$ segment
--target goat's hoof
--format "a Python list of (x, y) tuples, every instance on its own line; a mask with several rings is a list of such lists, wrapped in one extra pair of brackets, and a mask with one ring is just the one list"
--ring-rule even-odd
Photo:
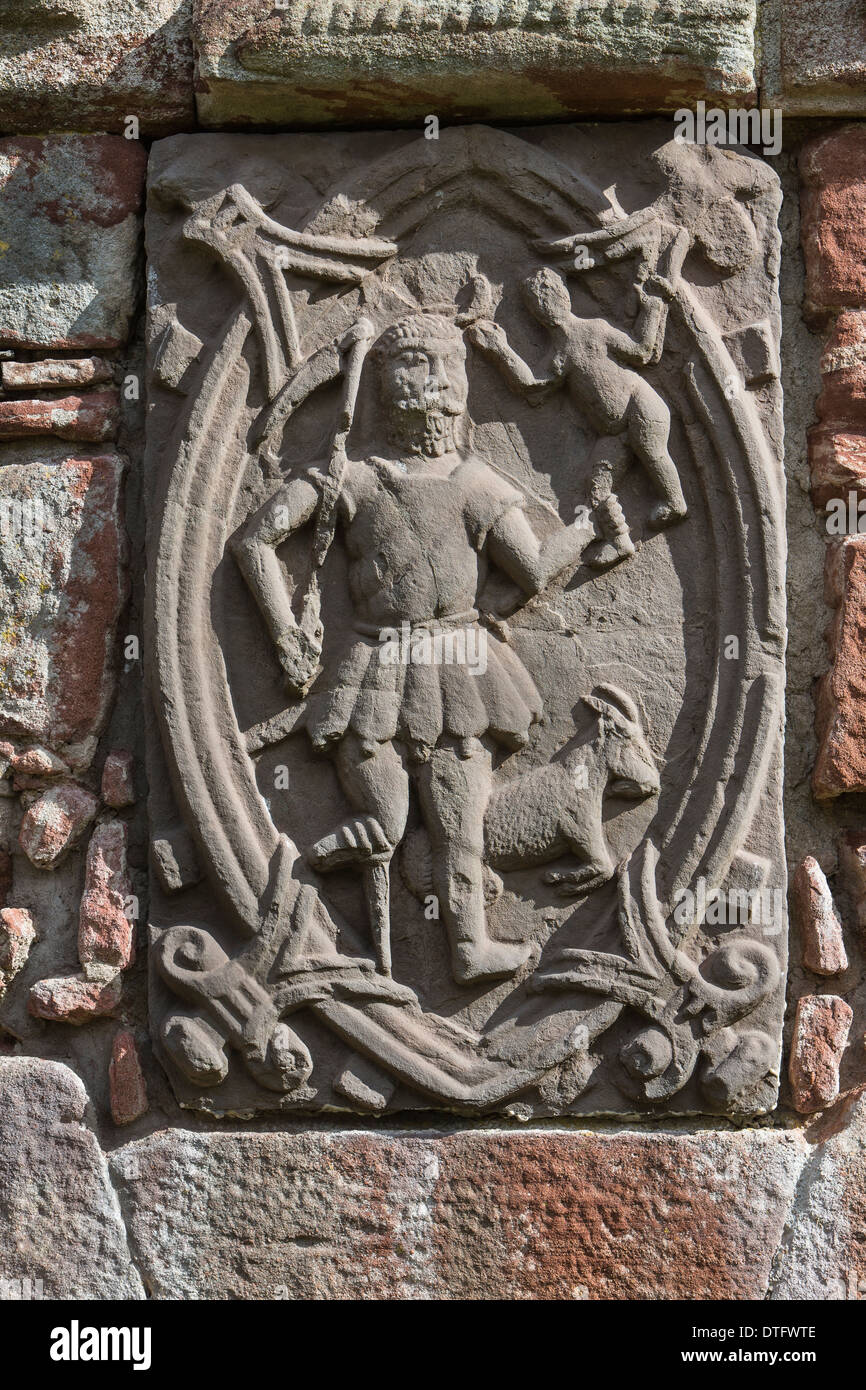
[(544, 881), (555, 888), (562, 897), (574, 897), (583, 895), (610, 879), (611, 873), (602, 871), (581, 869), (573, 871), (550, 871), (544, 875)]

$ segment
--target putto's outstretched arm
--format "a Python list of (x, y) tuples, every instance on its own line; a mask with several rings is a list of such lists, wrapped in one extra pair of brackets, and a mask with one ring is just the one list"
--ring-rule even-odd
[(563, 384), (565, 377), (564, 370), (553, 371), (547, 376), (537, 377), (531, 368), (509, 344), (505, 333), (501, 326), (490, 320), (480, 320), (467, 331), (468, 339), (495, 364), (513, 390), (525, 397), (530, 404), (538, 405)]

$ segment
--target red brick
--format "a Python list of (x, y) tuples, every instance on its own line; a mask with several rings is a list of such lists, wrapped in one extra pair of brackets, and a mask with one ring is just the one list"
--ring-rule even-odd
[(104, 802), (112, 808), (121, 809), (133, 804), (135, 799), (134, 784), (134, 762), (132, 754), (124, 750), (113, 750), (107, 755), (103, 769), (101, 792)]
[(819, 745), (813, 776), (813, 790), (817, 799), (829, 799), (844, 793), (866, 791), (866, 685), (862, 677), (863, 650), (866, 639), (866, 538), (866, 534), (835, 542), (828, 547), (826, 573), (826, 599), (834, 614), (828, 629), (831, 669), (819, 682), (815, 723)]
[(0, 996), (11, 980), (21, 969), (26, 961), (33, 943), (36, 938), (36, 934), (31, 914), (24, 909), (4, 908), (0, 911)]
[(793, 880), (793, 916), (800, 935), (803, 951), (803, 963), (806, 969), (823, 976), (831, 976), (847, 970), (848, 962), (844, 944), (842, 925), (835, 910), (831, 893), (824, 872), (814, 857), (808, 856), (799, 865)]
[(816, 138), (806, 145), (801, 156), (801, 171), (803, 182), (801, 234), (806, 266), (806, 293), (804, 311), (808, 317), (820, 320), (847, 307), (866, 307), (866, 135), (866, 127), (852, 124)]
[(789, 1060), (789, 1076), (794, 1107), (798, 1112), (806, 1114), (822, 1110), (836, 1100), (839, 1094), (839, 1069), (853, 1019), (853, 1011), (843, 999), (829, 995), (811, 995), (798, 1000)]
[(847, 503), (852, 491), (857, 502), (866, 499), (866, 431), (862, 432), (840, 428), (834, 424), (821, 424), (811, 428), (808, 435), (810, 469), (812, 486), (811, 495), (816, 507), (824, 508), (831, 499), (842, 498)]
[(13, 860), (8, 851), (0, 849), (0, 909), (5, 908), (12, 890), (13, 880)]
[(110, 1105), (113, 1122), (117, 1125), (129, 1124), (142, 1116), (148, 1109), (148, 1099), (146, 1085), (133, 1035), (126, 1030), (115, 1035), (109, 1070)]
[(69, 774), (70, 769), (67, 764), (48, 749), (38, 745), (24, 749), (11, 759), (12, 770), (16, 777), (48, 778)]
[(816, 411), (820, 418), (840, 428), (855, 430), (866, 426), (866, 314), (859, 310), (844, 310), (834, 321), (821, 359), (822, 391), (816, 403)]
[(28, 808), (23, 817), (19, 833), (19, 845), (34, 865), (41, 868), (53, 868), (80, 837), (95, 816), (98, 805), (97, 799), (86, 789), (72, 783), (47, 790)]
[(119, 426), (119, 398), (116, 391), (104, 391), (78, 396), (0, 400), (0, 440), (47, 435), (74, 442), (106, 442), (114, 438)]
[(78, 951), (82, 966), (105, 965), (118, 970), (126, 969), (132, 960), (134, 939), (134, 923), (126, 914), (125, 910), (131, 890), (127, 865), (127, 828), (122, 822), (114, 821), (96, 825), (88, 847), (84, 887), (79, 914)]
[(27, 362), (9, 361), (0, 364), (0, 381), (5, 390), (34, 390), (93, 385), (112, 381), (112, 365), (98, 356), (74, 359), (45, 359)]
[(122, 998), (122, 980), (117, 977), (106, 982), (87, 980), (80, 975), (41, 980), (31, 988), (28, 1009), (32, 1016), (48, 1021), (69, 1023), (77, 1026), (98, 1018), (114, 1016)]

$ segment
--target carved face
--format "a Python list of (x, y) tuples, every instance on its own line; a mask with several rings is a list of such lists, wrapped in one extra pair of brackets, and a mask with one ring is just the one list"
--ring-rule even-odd
[(453, 344), (432, 343), (421, 346), (411, 345), (404, 350), (386, 358), (382, 364), (382, 389), (387, 410), (403, 417), (427, 417), (435, 414), (453, 416), (461, 416), (466, 408), (468, 388), (465, 366), (465, 350), (460, 340)]
[(526, 280), (523, 286), (524, 293), (529, 309), (538, 320), (546, 324), (563, 324), (567, 322), (572, 313), (571, 299), (567, 286), (561, 277), (545, 266)]
[(636, 724), (617, 715), (604, 718), (605, 744), (605, 754), (610, 776), (609, 788), (612, 795), (637, 800), (656, 794), (660, 791), (660, 777), (652, 752), (640, 727)]

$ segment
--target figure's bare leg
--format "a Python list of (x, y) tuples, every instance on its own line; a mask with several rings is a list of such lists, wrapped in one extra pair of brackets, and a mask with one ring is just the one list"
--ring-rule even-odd
[(409, 809), (409, 779), (399, 755), (391, 742), (367, 746), (351, 731), (341, 739), (336, 749), (335, 762), (342, 787), (351, 805), (361, 814), (345, 819), (341, 824), (310, 847), (307, 857), (312, 866), (322, 873), (349, 865), (364, 865), (389, 862), (404, 833)]
[(670, 413), (664, 402), (647, 386), (644, 392), (636, 393), (629, 408), (627, 435), (632, 449), (653, 483), (660, 499), (650, 512), (649, 523), (655, 527), (661, 527), (686, 517), (687, 508), (676, 467), (669, 453)]
[(623, 511), (615, 490), (629, 464), (628, 446), (622, 436), (603, 436), (596, 443), (590, 455), (591, 476), (590, 487), (590, 503), (602, 534), (602, 539), (589, 546), (585, 554), (586, 562), (595, 569), (608, 568), (634, 553), (634, 547)]
[(484, 836), (484, 814), (491, 788), (491, 757), (478, 740), (465, 740), (459, 749), (439, 746), (419, 769), (418, 783), (421, 808), (431, 841), (434, 889), (450, 940), (454, 975), (458, 983), (468, 984), (480, 979), (510, 976), (528, 959), (528, 945), (492, 941), (486, 931), (483, 866)]
[(336, 750), (335, 759), (341, 784), (350, 802), (361, 814), (346, 819), (333, 831), (318, 840), (307, 852), (308, 862), (321, 873), (352, 865), (362, 873), (378, 971), (388, 977), (391, 973), (390, 918), (390, 865), (396, 848), (404, 834), (409, 808), (409, 780), (399, 755), (391, 743), (366, 745), (352, 732), (341, 738)]

